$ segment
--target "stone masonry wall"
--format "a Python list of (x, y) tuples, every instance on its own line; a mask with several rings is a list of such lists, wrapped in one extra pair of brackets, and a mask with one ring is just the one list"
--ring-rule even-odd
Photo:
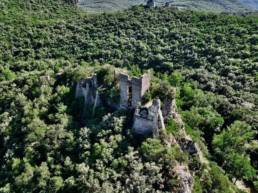
[(134, 115), (134, 119), (133, 128), (135, 133), (143, 135), (148, 134), (153, 134), (154, 136), (158, 136), (160, 131), (160, 129), (165, 129), (163, 118), (160, 108), (161, 108), (161, 103), (159, 99), (155, 99), (150, 107), (146, 108), (148, 107), (137, 108)]
[(151, 82), (151, 78), (150, 74), (144, 74), (141, 78), (141, 86), (142, 84), (141, 92), (141, 96), (143, 96), (150, 87)]
[[(138, 78), (139, 77), (134, 77), (131, 79), (128, 78), (130, 77), (126, 74), (121, 73), (119, 74), (120, 94), (120, 108), (125, 108), (125, 109), (131, 106), (132, 108), (136, 108), (140, 103), (141, 105), (141, 100), (146, 91), (149, 89), (150, 85), (151, 78), (149, 74), (145, 74), (142, 76)], [(132, 89), (132, 93), (131, 104), (129, 104), (129, 99), (130, 101), (129, 94), (129, 90), (130, 86)]]
[(129, 76), (126, 74), (119, 74), (119, 78), (120, 92), (120, 108), (128, 109), (126, 108), (128, 108), (129, 92)]
[(141, 78), (137, 78), (133, 77), (131, 81), (132, 87), (132, 104), (131, 104), (133, 108), (136, 108), (139, 103), (141, 102), (142, 94), (142, 83)]
[(83, 79), (77, 82), (76, 88), (76, 92), (75, 97), (77, 98), (82, 97), (84, 98), (84, 102), (85, 106), (92, 105), (97, 106), (100, 102), (98, 95), (97, 87), (97, 76), (95, 75), (91, 77), (86, 79)]

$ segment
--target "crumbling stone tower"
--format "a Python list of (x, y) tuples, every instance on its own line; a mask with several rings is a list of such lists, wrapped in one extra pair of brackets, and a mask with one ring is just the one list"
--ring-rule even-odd
[(139, 103), (141, 103), (141, 100), (144, 95), (149, 88), (150, 87), (150, 83), (151, 79), (149, 74), (145, 74), (139, 78), (133, 77), (131, 82), (132, 86), (132, 107), (135, 108), (136, 108)]
[(83, 79), (77, 82), (76, 88), (76, 92), (75, 96), (76, 98), (83, 97), (84, 99), (84, 105), (87, 106), (91, 106), (95, 107), (99, 105), (100, 104), (100, 100), (97, 88), (98, 88), (97, 80), (97, 76), (95, 75), (91, 77), (86, 79)]
[(144, 74), (143, 76), (139, 77), (133, 77), (131, 80), (127, 74), (121, 74), (123, 73), (119, 74), (120, 96), (120, 108), (122, 108), (126, 109), (130, 107), (132, 108), (136, 108), (138, 106), (137, 105), (141, 104), (141, 100), (143, 96), (149, 88), (150, 86), (150, 81), (151, 79), (149, 74)]
[(138, 107), (135, 111), (134, 115), (134, 119), (133, 128), (134, 132), (141, 135), (149, 134), (153, 134), (154, 136), (158, 136), (160, 132), (160, 130), (164, 130), (165, 128), (163, 116), (161, 110), (161, 101), (158, 99), (156, 99), (152, 101), (151, 106)]
[(135, 109), (134, 115), (133, 128), (135, 133), (141, 135), (149, 134), (153, 134), (154, 136), (158, 136), (160, 132), (160, 129), (165, 129), (164, 120), (161, 110), (161, 101), (158, 99), (156, 99), (144, 106), (141, 106), (141, 102), (142, 98), (146, 92), (150, 87), (151, 78), (149, 74), (145, 74), (140, 77), (134, 77), (130, 79), (127, 74), (119, 73), (120, 96), (120, 108), (125, 109), (131, 108)]
[(129, 95), (129, 83), (130, 85), (129, 76), (126, 74), (121, 74), (123, 73), (119, 74), (119, 78), (120, 94), (120, 108), (125, 109), (129, 108), (128, 107)]
[(146, 5), (148, 8), (152, 8), (156, 7), (156, 4), (155, 0), (148, 0)]

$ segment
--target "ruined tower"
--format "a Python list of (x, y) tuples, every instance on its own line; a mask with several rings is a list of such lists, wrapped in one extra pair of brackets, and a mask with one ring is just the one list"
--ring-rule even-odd
[(156, 7), (156, 4), (155, 0), (148, 0), (146, 5), (148, 8), (152, 8)]
[(129, 76), (126, 74), (121, 74), (123, 73), (119, 74), (119, 78), (120, 94), (120, 108), (125, 109), (129, 108), (128, 107), (129, 93)]
[(76, 98), (83, 97), (84, 101), (84, 105), (87, 106), (93, 106), (95, 107), (99, 105), (100, 104), (100, 100), (97, 88), (98, 88), (97, 81), (97, 76), (95, 75), (91, 77), (86, 79), (83, 79), (77, 82), (76, 88), (76, 92), (75, 96)]
[(120, 109), (126, 109), (130, 108), (135, 109), (134, 115), (133, 128), (135, 133), (140, 135), (151, 134), (155, 136), (159, 136), (160, 129), (165, 129), (164, 120), (161, 110), (161, 102), (158, 98), (152, 101), (144, 106), (141, 105), (142, 98), (146, 92), (150, 87), (151, 76), (149, 74), (145, 74), (140, 77), (133, 77), (130, 79), (128, 75), (120, 72), (119, 77), (120, 95)]
[(139, 103), (140, 105), (141, 101), (141, 100), (147, 90), (149, 89), (150, 85), (150, 76), (149, 74), (145, 74), (139, 78), (133, 77), (131, 81), (132, 87), (132, 102), (131, 106), (134, 108), (136, 108)]
[(159, 134), (159, 130), (161, 129), (165, 129), (164, 120), (161, 111), (161, 103), (159, 99), (156, 99), (152, 101), (151, 106), (138, 107), (135, 111), (134, 116), (134, 118), (133, 129), (136, 134), (144, 135), (147, 134), (153, 134), (154, 136), (158, 136)]
[(128, 78), (130, 77), (126, 74), (119, 73), (120, 96), (120, 108), (121, 108), (125, 109), (129, 107), (135, 108), (138, 106), (137, 105), (141, 104), (141, 100), (144, 95), (149, 88), (150, 86), (150, 79), (151, 79), (149, 74), (144, 74), (143, 76), (139, 77), (134, 77), (131, 79)]

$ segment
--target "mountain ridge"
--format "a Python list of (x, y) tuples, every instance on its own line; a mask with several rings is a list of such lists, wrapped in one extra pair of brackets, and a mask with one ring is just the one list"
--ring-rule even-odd
[[(253, 11), (258, 10), (258, 0), (196, 0), (198, 1), (190, 0), (158, 0), (156, 2), (158, 6), (163, 6), (167, 3), (180, 9), (187, 9), (204, 11), (221, 12), (242, 12)], [(79, 6), (88, 11), (99, 12), (113, 11), (125, 9), (135, 5), (142, 5), (146, 4), (146, 0), (79, 0), (78, 3)]]

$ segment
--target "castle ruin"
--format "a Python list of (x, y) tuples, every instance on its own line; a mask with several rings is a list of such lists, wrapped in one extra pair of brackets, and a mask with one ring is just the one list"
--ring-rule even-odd
[(120, 98), (120, 108), (123, 109), (129, 109), (127, 108), (135, 109), (134, 115), (133, 126), (134, 133), (142, 135), (149, 134), (153, 134), (157, 137), (159, 133), (159, 129), (165, 129), (164, 122), (161, 110), (161, 103), (159, 99), (156, 99), (150, 102), (152, 104), (148, 106), (148, 104), (144, 106), (141, 105), (142, 98), (146, 92), (150, 87), (151, 78), (149, 74), (145, 74), (140, 77), (134, 77), (130, 79), (128, 75), (120, 72), (119, 76)]
[[(134, 110), (133, 131), (137, 134), (143, 135), (148, 134), (152, 134), (158, 137), (159, 129), (165, 129), (164, 121), (163, 116), (161, 110), (161, 101), (158, 99), (151, 101), (143, 107), (142, 104), (142, 99), (147, 90), (150, 88), (151, 77), (150, 74), (145, 74), (140, 77), (134, 77), (130, 78), (127, 74), (121, 72), (118, 76), (120, 93), (120, 100), (119, 109), (130, 109)], [(75, 97), (78, 98), (83, 97), (85, 107), (93, 107), (93, 113), (95, 108), (101, 104), (101, 100), (98, 92), (97, 75), (92, 75), (94, 76), (78, 81), (76, 87), (76, 92)]]
[(158, 99), (156, 99), (151, 102), (152, 103), (149, 107), (148, 105), (141, 107), (143, 106), (138, 106), (135, 111), (134, 115), (134, 119), (133, 128), (135, 133), (138, 134), (142, 135), (149, 134), (153, 134), (154, 136), (158, 136), (159, 134), (159, 130), (161, 129), (165, 129), (164, 121), (163, 116), (161, 110), (161, 101)]
[(156, 4), (155, 0), (148, 0), (146, 5), (148, 8), (152, 8), (156, 7)]
[[(164, 122), (168, 122), (172, 118), (180, 126), (181, 132), (184, 134), (179, 139), (175, 139), (172, 134), (166, 139), (168, 143), (175, 143), (182, 151), (186, 151), (191, 155), (197, 154), (201, 161), (203, 156), (197, 144), (186, 134), (183, 122), (180, 115), (176, 111), (176, 100), (171, 98), (164, 100), (162, 106), (160, 99), (157, 98), (148, 102), (147, 104), (142, 104), (142, 99), (145, 93), (150, 88), (151, 78), (150, 74), (145, 74), (140, 77), (134, 77), (130, 78), (127, 73), (119, 73), (117, 77), (119, 86), (120, 99), (119, 103), (113, 102), (117, 109), (133, 110), (133, 120), (132, 127), (134, 134), (141, 135), (152, 135), (155, 137), (161, 136), (161, 131), (166, 129)], [(76, 98), (83, 97), (85, 107), (93, 107), (93, 112), (96, 107), (102, 104), (104, 105), (106, 99), (99, 94), (98, 89), (97, 74), (90, 77), (79, 81), (76, 83)], [(180, 181), (181, 192), (190, 193), (193, 187), (193, 179), (188, 167), (177, 164), (173, 171), (178, 177)]]
[(101, 102), (98, 91), (97, 77), (98, 76), (94, 75), (92, 77), (78, 81), (76, 85), (76, 92), (75, 97), (78, 98), (83, 97), (84, 101), (84, 105), (87, 107), (89, 106), (93, 106), (93, 110), (98, 106), (102, 103)]
[(141, 102), (142, 98), (148, 89), (149, 89), (150, 85), (151, 78), (149, 74), (144, 74), (143, 76), (139, 77), (133, 77), (131, 80), (128, 75), (120, 72), (119, 77), (120, 97), (120, 109), (135, 108), (142, 103)]

